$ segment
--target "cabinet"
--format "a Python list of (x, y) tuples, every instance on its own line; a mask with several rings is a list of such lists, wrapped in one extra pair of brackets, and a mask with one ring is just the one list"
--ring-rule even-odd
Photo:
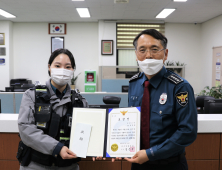
[(121, 161), (119, 161), (111, 162), (111, 160), (101, 161), (97, 161), (93, 162), (91, 157), (90, 160), (83, 160), (79, 162), (80, 169), (83, 170), (90, 170), (88, 169), (93, 170), (119, 170), (123, 169), (121, 167)]
[[(222, 133), (198, 133), (197, 138), (194, 143), (186, 148), (186, 156), (188, 164), (189, 170), (222, 170)], [(0, 164), (1, 170), (15, 170), (19, 169), (19, 164), (16, 158), (17, 149), (20, 138), (18, 137), (18, 133), (0, 133)], [(111, 158), (104, 161), (97, 161), (93, 162), (91, 157), (80, 160), (79, 165), (81, 170), (89, 170), (87, 169), (96, 170), (131, 170), (131, 163), (124, 160), (120, 161), (111, 162)]]
[(205, 133), (201, 134), (201, 133), (197, 135), (197, 138), (194, 143), (193, 143), (189, 146), (186, 149), (186, 156), (188, 164), (189, 170), (215, 170), (219, 169), (219, 165), (220, 165), (222, 169), (222, 164), (219, 164), (220, 158), (220, 149), (222, 145), (221, 141), (221, 137), (222, 135), (219, 133), (213, 134)]
[(2, 170), (18, 170), (19, 168), (19, 163), (16, 158), (16, 154), (18, 149), (18, 144), (20, 140), (18, 133), (0, 133), (0, 168)]
[[(222, 170), (222, 134), (218, 133), (212, 134), (214, 133), (198, 133), (197, 138), (191, 145), (186, 148), (186, 156), (189, 169), (190, 170)], [(128, 162), (124, 160), (112, 163), (110, 159), (106, 161), (102, 161), (92, 162), (88, 157), (85, 161), (85, 159), (80, 162), (80, 169), (83, 170), (88, 169), (86, 168), (92, 169), (107, 170), (112, 169), (119, 170), (131, 170), (131, 163)]]

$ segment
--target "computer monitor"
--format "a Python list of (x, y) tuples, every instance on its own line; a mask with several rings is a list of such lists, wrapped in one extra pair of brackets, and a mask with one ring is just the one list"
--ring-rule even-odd
[(107, 104), (103, 105), (89, 105), (89, 108), (102, 108), (100, 109), (109, 108), (119, 108), (119, 104)]
[(136, 72), (126, 72), (125, 74), (125, 78), (130, 78), (134, 76), (135, 74), (139, 72), (140, 71)]
[(0, 114), (1, 112), (1, 98), (0, 100)]
[(211, 113), (214, 114), (222, 113), (222, 99), (212, 99), (208, 100), (204, 100), (204, 113), (207, 114)]
[(122, 86), (122, 92), (128, 92), (129, 86)]

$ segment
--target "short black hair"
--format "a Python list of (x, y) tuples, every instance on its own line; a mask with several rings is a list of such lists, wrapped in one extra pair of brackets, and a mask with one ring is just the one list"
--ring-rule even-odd
[(145, 34), (149, 35), (158, 40), (160, 40), (161, 44), (165, 50), (167, 47), (167, 43), (168, 41), (166, 37), (158, 31), (154, 29), (148, 29), (146, 30), (145, 30), (138, 34), (135, 38), (133, 42), (133, 44), (136, 50), (137, 48), (137, 42), (140, 36), (144, 34)]
[[(54, 51), (51, 55), (49, 59), (48, 64), (51, 66), (52, 63), (57, 56), (61, 54), (66, 54), (69, 58), (71, 62), (72, 67), (75, 71), (76, 68), (75, 61), (73, 54), (67, 49), (61, 49), (63, 48), (59, 49), (58, 49)], [(49, 76), (50, 76), (50, 72), (48, 71)]]

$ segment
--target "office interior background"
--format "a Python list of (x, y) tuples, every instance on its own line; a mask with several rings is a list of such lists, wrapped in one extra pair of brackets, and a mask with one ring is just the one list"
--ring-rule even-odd
[[(165, 35), (168, 39), (168, 47), (169, 51), (168, 60), (173, 61), (178, 61), (186, 64), (184, 78), (187, 79), (194, 89), (195, 94), (200, 92), (205, 86), (212, 86), (213, 71), (213, 47), (222, 46), (222, 0), (188, 0), (185, 2), (175, 2), (172, 0), (84, 0), (80, 1), (64, 0), (0, 0), (0, 9), (4, 10), (16, 16), (16, 18), (6, 18), (0, 15), (0, 33), (4, 33), (5, 37), (4, 45), (0, 45), (6, 49), (6, 55), (0, 57), (5, 59), (5, 65), (0, 65), (0, 90), (5, 90), (5, 87), (10, 87), (10, 79), (25, 78), (32, 80), (32, 82), (39, 81), (43, 84), (48, 80), (48, 60), (51, 54), (51, 37), (59, 36), (64, 37), (64, 47), (70, 50), (74, 55), (76, 63), (76, 68), (75, 75), (80, 74), (77, 80), (76, 87), (82, 92), (84, 92), (84, 70), (93, 70), (97, 71), (97, 91), (99, 91), (100, 66), (117, 66), (117, 50), (116, 46), (117, 40), (117, 23), (148, 23), (146, 24), (159, 23), (165, 25)], [(221, 114), (198, 114), (198, 136), (195, 142), (186, 148), (186, 156), (190, 170), (222, 170), (222, 137), (221, 133), (222, 125), (222, 119)], [(0, 114), (0, 146), (1, 151), (0, 162), (0, 169), (4, 170), (19, 169), (19, 164), (15, 156), (17, 151), (19, 142), (17, 121), (18, 115), (19, 109), (23, 92), (19, 93), (9, 92), (6, 93), (2, 92), (0, 97), (2, 104), (2, 114)], [(109, 160), (92, 162), (90, 157), (80, 161), (80, 168), (83, 170), (87, 169), (126, 170), (131, 169), (131, 164), (126, 161), (117, 161), (113, 163)], [(101, 104), (103, 95), (118, 95), (115, 93), (81, 93), (92, 104)], [(49, 23), (66, 23), (66, 34), (62, 35), (57, 35), (49, 34)], [(113, 40), (113, 55), (101, 55), (101, 40)], [(164, 19), (159, 19), (155, 18), (160, 11), (165, 8), (175, 8), (174, 12)], [(81, 18), (77, 12), (76, 8), (83, 8), (88, 7), (91, 17), (89, 18)], [(127, 93), (118, 93), (122, 98), (120, 107), (128, 103)], [(129, 1), (125, 3), (115, 3), (115, 1)]]
[[(171, 0), (131, 0), (127, 3), (114, 3), (114, 0), (86, 0), (82, 2), (78, 2), (69, 0), (0, 0), (0, 8), (16, 16), (16, 18), (6, 18), (0, 15), (0, 33), (5, 33), (5, 45), (0, 46), (6, 48), (6, 55), (0, 57), (5, 59), (5, 65), (0, 66), (1, 79), (0, 90), (4, 90), (8, 86), (11, 78), (27, 78), (33, 81), (40, 81), (43, 85), (49, 77), (47, 71), (48, 67), (47, 63), (51, 52), (51, 37), (56, 36), (49, 34), (48, 29), (49, 23), (66, 23), (66, 35), (61, 35), (65, 40), (65, 48), (69, 49), (74, 55), (77, 67), (75, 74), (81, 73), (77, 81), (76, 88), (84, 92), (84, 70), (92, 69), (98, 71), (99, 66), (116, 66), (116, 23), (165, 23), (165, 35), (169, 41), (168, 45), (169, 53), (168, 60), (182, 62), (186, 64), (185, 69), (185, 77), (193, 87), (195, 93), (199, 93), (204, 87), (212, 85), (212, 48), (218, 46), (222, 46), (222, 35), (221, 31), (222, 25), (222, 1), (218, 0), (189, 0), (186, 2), (175, 2)], [(101, 55), (101, 40), (113, 40), (113, 55)], [(163, 8), (175, 8), (176, 10), (165, 19), (156, 19), (155, 17)], [(88, 7), (91, 17), (89, 18), (80, 18), (76, 10), (77, 7)]]

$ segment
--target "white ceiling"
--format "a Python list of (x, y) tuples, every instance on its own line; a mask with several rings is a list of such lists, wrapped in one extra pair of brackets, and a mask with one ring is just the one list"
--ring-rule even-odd
[[(179, 23), (201, 23), (218, 16), (222, 14), (222, 0), (189, 0), (186, 2), (173, 2), (173, 0), (129, 0), (129, 3), (121, 3), (115, 4), (113, 0), (86, 0), (83, 2), (76, 2), (69, 0), (0, 0), (0, 8), (18, 17), (11, 19), (0, 16), (0, 20), (9, 20), (15, 22), (63, 22), (61, 23), (70, 22), (83, 22), (85, 21), (90, 22), (90, 21), (94, 22), (100, 20), (149, 20), (170, 22)], [(169, 16), (165, 19), (155, 19), (155, 17), (163, 8), (176, 8), (176, 10)], [(88, 7), (92, 18), (80, 18), (75, 8), (77, 7)]]

